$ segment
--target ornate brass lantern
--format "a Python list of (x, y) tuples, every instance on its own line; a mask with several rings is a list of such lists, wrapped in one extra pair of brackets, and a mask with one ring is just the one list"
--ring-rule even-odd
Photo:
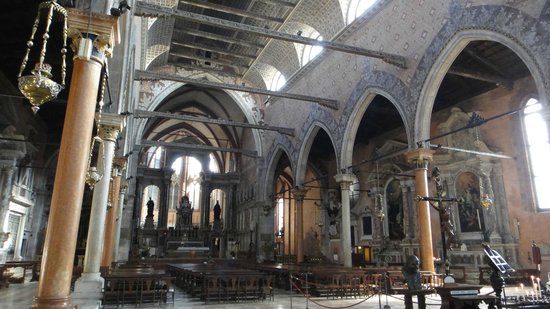
[(85, 179), (86, 185), (87, 183), (90, 188), (92, 191), (94, 187), (97, 182), (98, 182), (102, 179), (103, 175), (98, 172), (96, 167), (92, 166), (91, 165), (92, 158), (94, 146), (95, 143), (101, 143), (102, 139), (98, 136), (97, 135), (92, 138), (88, 163), (88, 168)]
[[(18, 86), (23, 95), (31, 102), (33, 112), (36, 113), (42, 104), (57, 97), (58, 93), (65, 87), (65, 77), (66, 71), (65, 61), (67, 49), (66, 50), (67, 28), (67, 13), (65, 9), (54, 0), (40, 3), (29, 41), (27, 41), (27, 50), (22, 62), (18, 76)], [(63, 23), (63, 41), (61, 51), (62, 64), (61, 71), (61, 80), (59, 84), (52, 79), (51, 66), (44, 62), (46, 54), (47, 44), (49, 37), (49, 29), (55, 15), (62, 19)], [(43, 42), (40, 52), (39, 60), (35, 65), (30, 75), (21, 76), (26, 68), (30, 52), (34, 44), (33, 39), (39, 25), (42, 10), (47, 10), (46, 23), (44, 33), (42, 36)]]

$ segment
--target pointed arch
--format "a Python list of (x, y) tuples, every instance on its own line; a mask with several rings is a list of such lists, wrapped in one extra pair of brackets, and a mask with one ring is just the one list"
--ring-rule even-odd
[(344, 135), (342, 139), (343, 143), (341, 150), (341, 168), (343, 169), (353, 164), (354, 143), (344, 142), (345, 141), (355, 141), (358, 128), (365, 113), (370, 104), (377, 95), (381, 95), (390, 101), (392, 105), (396, 108), (403, 122), (409, 146), (411, 146), (411, 140), (412, 134), (409, 129), (410, 127), (406, 120), (409, 119), (405, 116), (405, 112), (390, 93), (378, 88), (368, 88), (358, 101), (359, 103), (354, 106), (353, 110), (350, 114), (350, 117), (347, 123)]
[(458, 56), (470, 42), (478, 40), (485, 40), (494, 41), (504, 45), (513, 51), (522, 60), (529, 70), (535, 83), (540, 100), (546, 104), (547, 100), (544, 86), (544, 82), (537, 65), (531, 54), (522, 46), (516, 41), (510, 37), (491, 31), (479, 29), (469, 29), (457, 32), (448, 42), (432, 66), (432, 68), (428, 74), (421, 91), (415, 117), (414, 141), (422, 141), (430, 138), (430, 125), (433, 107), (437, 93), (446, 74), (454, 61)]
[(302, 144), (298, 157), (295, 173), (295, 180), (296, 184), (300, 184), (304, 182), (307, 168), (307, 162), (311, 148), (313, 144), (316, 137), (320, 130), (324, 130), (329, 137), (331, 141), (333, 147), (333, 151), (336, 151), (335, 143), (334, 142), (334, 137), (330, 133), (331, 131), (322, 123), (315, 121), (309, 128), (307, 132), (304, 136), (304, 141)]
[[(186, 84), (184, 83), (169, 81), (158, 82), (150, 88), (154, 93), (150, 101), (142, 102), (148, 100), (141, 97), (140, 108), (144, 108), (149, 111), (155, 111), (168, 97)], [(226, 93), (239, 107), (248, 122), (254, 124), (258, 123), (256, 118), (252, 112), (253, 99), (246, 93), (238, 92), (230, 90), (219, 90)], [(259, 130), (252, 129), (252, 134), (254, 138), (255, 150), (259, 156), (263, 156), (263, 146), (262, 139)], [(140, 138), (144, 134), (148, 120), (147, 118), (143, 119), (136, 119), (134, 135)], [(224, 81), (208, 73), (193, 74), (193, 78), (199, 79), (203, 78), (215, 82), (222, 82)]]

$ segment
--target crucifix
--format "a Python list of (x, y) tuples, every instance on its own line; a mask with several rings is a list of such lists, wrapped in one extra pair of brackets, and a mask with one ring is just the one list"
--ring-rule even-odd
[(443, 251), (443, 262), (445, 266), (445, 275), (449, 277), (449, 267), (450, 265), (447, 259), (447, 250), (451, 249), (452, 244), (456, 242), (456, 237), (454, 227), (451, 221), (450, 207), (446, 203), (453, 202), (461, 203), (463, 198), (450, 198), (445, 196), (446, 194), (444, 190), (439, 168), (435, 167), (432, 172), (432, 179), (434, 180), (436, 187), (436, 191), (435, 196), (431, 197), (425, 196), (417, 196), (417, 201), (428, 201), (431, 206), (440, 213), (439, 214), (441, 235)]

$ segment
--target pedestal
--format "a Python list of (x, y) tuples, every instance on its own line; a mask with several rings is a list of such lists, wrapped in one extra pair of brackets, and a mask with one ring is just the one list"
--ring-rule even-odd
[(72, 297), (73, 303), (78, 306), (79, 309), (92, 309), (101, 308), (101, 300), (103, 295), (102, 292), (104, 284), (104, 280), (99, 273), (83, 273), (81, 277), (75, 282), (74, 293), (73, 291)]
[(7, 260), (8, 253), (8, 249), (6, 248), (0, 248), (0, 264), (5, 264)]
[(145, 220), (144, 227), (144, 229), (153, 229), (155, 228), (154, 223), (153, 217), (151, 216), (152, 217), (147, 216)]

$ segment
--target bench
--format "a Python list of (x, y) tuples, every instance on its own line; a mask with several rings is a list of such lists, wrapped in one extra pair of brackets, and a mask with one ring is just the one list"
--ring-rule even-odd
[(488, 309), (494, 309), (497, 301), (497, 297), (492, 295), (484, 295), (480, 294), (478, 295), (474, 295), (452, 296), (451, 299), (454, 309), (471, 308), (478, 308), (478, 305), (482, 302), (488, 305)]

